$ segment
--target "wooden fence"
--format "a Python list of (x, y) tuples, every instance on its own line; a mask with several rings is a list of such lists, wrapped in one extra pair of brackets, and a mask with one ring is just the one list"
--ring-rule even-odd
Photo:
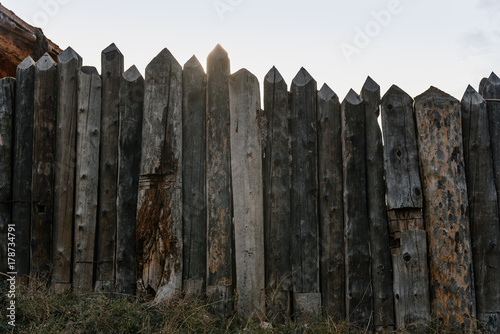
[[(48, 277), (55, 294), (68, 290), (150, 295), (160, 302), (181, 293), (209, 298), (214, 311), (223, 316), (236, 311), (243, 317), (282, 323), (285, 319), (308, 320), (327, 314), (382, 333), (411, 326), (423, 330), (432, 317), (469, 331), (479, 324), (491, 332), (499, 333), (500, 297), (500, 79), (494, 74), (481, 82), (479, 93), (469, 86), (461, 102), (434, 87), (414, 99), (394, 85), (382, 97), (379, 86), (369, 77), (358, 95), (352, 89), (342, 102), (326, 84), (318, 91), (317, 84), (305, 69), (301, 69), (289, 87), (274, 66), (264, 79), (262, 111), (259, 80), (245, 69), (231, 74), (228, 53), (218, 45), (208, 58), (206, 74), (195, 56), (182, 67), (166, 48), (147, 66), (144, 80), (135, 66), (124, 72), (122, 55), (114, 43), (102, 52), (102, 75), (94, 67), (82, 67), (82, 59), (71, 47), (59, 55), (57, 63), (46, 54), (35, 63), (29, 56), (17, 67), (17, 78), (0, 79), (0, 270), (22, 278)], [(7, 267), (7, 255), (15, 252), (15, 265)], [(7, 241), (15, 228), (15, 250)]]

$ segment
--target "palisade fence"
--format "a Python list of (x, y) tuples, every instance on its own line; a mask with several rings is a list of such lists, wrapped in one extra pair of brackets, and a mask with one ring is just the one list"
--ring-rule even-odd
[[(215, 313), (226, 316), (235, 310), (243, 317), (279, 323), (290, 317), (299, 321), (330, 315), (382, 333), (411, 326), (423, 330), (432, 317), (470, 331), (479, 324), (491, 332), (499, 333), (500, 297), (499, 209), (500, 201), (500, 79), (494, 74), (482, 81), (479, 94), (469, 85), (461, 102), (434, 87), (414, 99), (395, 85), (381, 98), (380, 87), (369, 77), (358, 96), (352, 89), (342, 102), (326, 84), (320, 90), (305, 69), (300, 70), (289, 88), (274, 66), (264, 79), (262, 111), (258, 79), (244, 69), (231, 75), (228, 53), (218, 45), (208, 57), (206, 74), (195, 56), (182, 67), (166, 48), (147, 66), (145, 80), (134, 66), (124, 73), (122, 53), (113, 44), (102, 52), (102, 75), (93, 67), (82, 67), (82, 58), (70, 48), (59, 55), (57, 64), (46, 54), (35, 63), (29, 56), (17, 68), (17, 78), (0, 79), (0, 168), (1, 272), (16, 272), (22, 283), (33, 277), (48, 277), (55, 294), (71, 289), (81, 293), (93, 291), (149, 295), (160, 301), (182, 294), (207, 297)], [(8, 241), (10, 223), (15, 225), (16, 265), (7, 268)], [(383, 133), (377, 119), (381, 115)]]

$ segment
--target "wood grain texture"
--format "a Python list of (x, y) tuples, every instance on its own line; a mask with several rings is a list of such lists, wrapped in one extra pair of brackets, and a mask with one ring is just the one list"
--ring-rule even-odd
[(467, 184), (470, 222), (471, 223), (474, 276), (478, 319), (485, 324), (486, 328), (493, 332), (500, 330), (498, 319), (500, 312), (500, 255), (498, 244), (500, 237), (500, 230), (497, 200), (497, 191), (495, 184), (492, 154), (492, 146), (489, 128), (487, 102), (469, 85), (461, 101), (461, 115), (463, 127), (463, 142)]
[(76, 157), (76, 126), (78, 113), (77, 106), (78, 72), (82, 65), (82, 59), (72, 48), (68, 48), (58, 56), (58, 77), (59, 85), (56, 130), (55, 173), (54, 203), (53, 254), (53, 264), (51, 282), (55, 293), (61, 293), (71, 288), (73, 233), (75, 179)]
[(78, 90), (77, 103), (78, 107), (77, 130), (77, 147), (76, 151), (77, 157), (75, 193), (74, 243), (73, 284), (74, 291), (81, 293), (92, 292), (94, 280), (94, 261), (97, 218), (99, 166), (100, 133), (101, 119), (101, 79), (95, 67), (82, 67), (78, 74)]
[(337, 95), (325, 84), (318, 93), (317, 102), (318, 107), (317, 114), (318, 147), (319, 203), (320, 259), (322, 306), (325, 314), (331, 315), (337, 320), (345, 319), (345, 273), (343, 191), (343, 173), (341, 131), (341, 116), (340, 103)]
[(136, 227), (137, 201), (140, 167), (142, 135), (142, 130), (144, 95), (144, 80), (136, 67), (133, 66), (123, 74), (120, 83), (119, 132), (118, 153), (117, 212), (116, 249), (116, 275), (115, 292), (135, 295), (137, 283), (137, 278)]
[(16, 100), (14, 120), (14, 143), (12, 180), (13, 194), (12, 220), (16, 223), (16, 260), (18, 277), (26, 277), (30, 271), (30, 246), (31, 216), (31, 196), (32, 174), (33, 144), (34, 97), (35, 69), (35, 63), (29, 56), (17, 67), (16, 82)]
[(462, 144), (462, 132), (459, 101), (432, 86), (428, 91), (415, 98), (415, 111), (417, 127), (419, 153), (424, 199), (424, 215), (428, 236), (431, 303), (433, 314), (445, 323), (467, 330), (475, 329), (474, 317), (476, 309), (473, 282), (472, 253), (468, 213), (467, 192)]

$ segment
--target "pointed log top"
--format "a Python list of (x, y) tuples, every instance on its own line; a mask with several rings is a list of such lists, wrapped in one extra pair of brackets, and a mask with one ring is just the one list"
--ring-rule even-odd
[(485, 99), (499, 99), (500, 97), (500, 79), (493, 71), (488, 78), (484, 83), (484, 85), (482, 88), (482, 94)]
[(45, 53), (36, 63), (37, 69), (40, 70), (45, 71), (50, 69), (55, 66), (56, 66), (56, 63), (55, 62), (48, 53)]
[(106, 55), (109, 54), (117, 53), (121, 55), (121, 53), (117, 46), (116, 47), (115, 43), (112, 43), (102, 51), (102, 54)]
[(228, 58), (228, 52), (219, 44), (217, 44), (217, 45), (209, 55), (208, 58), (221, 59)]
[(74, 59), (78, 60), (76, 61), (81, 61), (82, 59), (78, 53), (74, 51), (71, 47), (68, 47), (68, 48), (58, 55), (58, 62), (62, 64), (65, 64), (69, 62)]
[(409, 97), (411, 100), (411, 96), (404, 91), (398, 86), (396, 85), (392, 85), (389, 89), (385, 94), (383, 98), (390, 95), (403, 95)]
[(31, 57), (32, 56), (27, 56), (18, 66), (19, 69), (24, 70), (30, 67), (35, 66), (35, 62), (34, 61)]
[(253, 75), (250, 71), (245, 68), (243, 68), (239, 70), (230, 76), (233, 78), (236, 78), (242, 76), (248, 77), (253, 79), (257, 81), (259, 81), (258, 80), (255, 75)]
[(363, 90), (372, 91), (370, 92), (375, 92), (380, 90), (380, 86), (369, 76), (368, 76), (363, 86)]
[(175, 66), (182, 68), (181, 66), (175, 58), (167, 48), (165, 48), (148, 64), (147, 68), (154, 65), (163, 63), (171, 61)]
[(123, 78), (127, 81), (132, 82), (137, 80), (143, 76), (141, 74), (135, 65), (133, 65), (123, 74)]
[(308, 84), (310, 81), (315, 82), (315, 81), (311, 75), (306, 71), (306, 69), (302, 67), (293, 80), (293, 84), (296, 86), (304, 86)]
[(457, 102), (459, 101), (447, 93), (442, 91), (439, 89), (433, 86), (431, 86), (428, 90), (416, 97), (414, 98), (415, 102), (417, 102), (420, 100), (432, 99), (437, 98), (450, 99), (451, 102)]
[(337, 96), (333, 90), (325, 83), (322, 87), (318, 93), (318, 98), (319, 98), (326, 101), (331, 100), (336, 98)]
[(195, 68), (202, 67), (201, 63), (199, 61), (195, 55), (194, 55), (185, 63), (184, 68)]
[(480, 104), (480, 103), (485, 101), (481, 95), (470, 85), (469, 84), (463, 96), (462, 101), (466, 101), (467, 103)]
[(282, 76), (276, 68), (274, 65), (271, 70), (267, 73), (265, 79), (267, 82), (275, 84), (280, 82), (284, 80)]
[(498, 85), (499, 83), (500, 85), (500, 78), (493, 72), (492, 72), (487, 80), (488, 81), (492, 83), (494, 83)]
[(346, 102), (352, 105), (357, 105), (362, 103), (363, 101), (363, 99), (352, 89), (351, 88), (344, 100), (344, 102)]
[(96, 68), (92, 66), (84, 66), (81, 68), (81, 72), (87, 75), (99, 75), (99, 74)]

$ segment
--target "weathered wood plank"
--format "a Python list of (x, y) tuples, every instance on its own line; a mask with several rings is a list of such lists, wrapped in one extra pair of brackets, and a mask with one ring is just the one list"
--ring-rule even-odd
[(154, 292), (156, 301), (167, 300), (182, 290), (182, 174), (182, 68), (169, 51), (165, 48), (146, 68), (145, 88), (142, 133), (142, 149), (138, 199), (137, 240), (139, 287), (143, 290)]
[(332, 316), (337, 320), (343, 320), (345, 316), (345, 266), (343, 192), (342, 146), (341, 137), (341, 114), (339, 97), (325, 84), (318, 93), (317, 110), (319, 192), (319, 199), (320, 265), (322, 303), (324, 313)]
[[(419, 171), (416, 126), (413, 114), (413, 99), (398, 87), (393, 85), (382, 98), (381, 108), (384, 144), (384, 158), (388, 213), (388, 223), (392, 253), (393, 272), (394, 282), (393, 286), (395, 310), (395, 320), (397, 329), (401, 330), (414, 323), (421, 323), (423, 327), (430, 319), (429, 288), (427, 261), (427, 257), (415, 250), (422, 249), (427, 253), (427, 245), (422, 214), (422, 195)], [(404, 257), (408, 250), (412, 250), (411, 259), (406, 256), (407, 262)]]
[(137, 278), (136, 229), (137, 199), (140, 169), (143, 112), (144, 92), (144, 80), (136, 67), (132, 67), (124, 73), (120, 81), (120, 101), (118, 163), (117, 205), (116, 266), (116, 283), (115, 290), (119, 293), (136, 294)]
[(382, 135), (379, 124), (377, 120), (380, 113), (380, 86), (368, 77), (361, 90), (361, 97), (365, 103), (365, 130), (366, 152), (366, 175), (368, 214), (370, 233), (370, 247), (372, 259), (371, 263), (372, 269), (373, 307), (373, 324), (377, 333), (392, 332), (395, 326), (392, 281), (392, 269), (385, 197), (384, 161)]
[(373, 310), (370, 253), (370, 234), (368, 216), (366, 185), (366, 167), (365, 158), (366, 154), (365, 135), (365, 114), (364, 101), (351, 89), (341, 105), (343, 166), (345, 243), (346, 289), (346, 316), (348, 321), (359, 324), (365, 327), (370, 324)]
[(265, 297), (264, 227), (262, 165), (259, 124), (260, 110), (260, 92), (258, 79), (245, 68), (230, 76), (229, 82), (230, 102), (230, 119), (231, 167), (233, 191), (236, 284), (238, 296), (238, 301), (237, 305), (238, 313), (243, 319), (263, 319), (265, 314)]
[(78, 74), (78, 90), (77, 103), (78, 107), (77, 130), (77, 158), (75, 192), (74, 258), (73, 271), (73, 289), (80, 293), (92, 291), (94, 274), (94, 260), (95, 238), (97, 219), (99, 164), (100, 130), (101, 120), (101, 79), (96, 69), (92, 67), (82, 67)]
[(494, 178), (492, 154), (492, 146), (489, 129), (487, 102), (469, 85), (461, 101), (461, 113), (463, 128), (463, 143), (469, 205), (469, 213), (471, 226), (474, 274), (475, 287), (478, 319), (487, 325), (488, 330), (493, 332), (500, 330), (498, 319), (500, 315), (500, 252), (498, 246), (498, 240), (500, 240), (500, 230), (497, 200), (497, 191)]
[(114, 43), (103, 50), (101, 55), (102, 71), (102, 94), (100, 151), (98, 220), (97, 229), (97, 258), (95, 290), (101, 292), (109, 292), (114, 291), (116, 247), (117, 211), (116, 207), (118, 162), (118, 153), (120, 89), (120, 82), (124, 69), (124, 57)]
[(14, 141), (12, 187), (13, 196), (12, 219), (16, 224), (16, 261), (18, 277), (25, 277), (29, 275), (30, 269), (30, 242), (31, 220), (31, 195), (32, 173), (33, 145), (34, 96), (35, 68), (35, 63), (31, 57), (27, 57), (17, 68), (16, 77), (16, 100), (14, 120), (15, 133), (14, 134)]
[(194, 55), (184, 66), (183, 73), (183, 164), (182, 174), (183, 180), (183, 289), (187, 295), (195, 296), (206, 292), (207, 235), (205, 175), (206, 163), (206, 75), (201, 64)]
[(54, 203), (53, 248), (53, 264), (51, 282), (55, 293), (61, 293), (71, 288), (73, 234), (75, 169), (76, 165), (76, 125), (78, 113), (77, 106), (78, 72), (82, 65), (82, 59), (72, 48), (68, 48), (58, 56), (58, 78), (59, 82), (56, 133)]
[(54, 169), (56, 124), (58, 88), (58, 73), (57, 66), (48, 53), (36, 61), (35, 78), (34, 109), (33, 148), (32, 193), (31, 249), (30, 274), (35, 275), (48, 276), (50, 271), (52, 247), (53, 211), (54, 199)]
[(17, 266), (8, 268), (7, 258), (9, 248), (15, 249), (15, 243), (8, 242), (9, 224), (16, 224), (12, 219), (12, 190), (12, 171), (14, 140), (13, 115), (14, 117), (15, 105), (16, 81), (14, 78), (4, 78), (0, 80), (0, 236), (1, 240), (0, 245), (0, 272), (5, 273), (16, 271)]
[(264, 112), (261, 118), (262, 173), (263, 177), (264, 209), (265, 267), (266, 276), (267, 312), (268, 319), (274, 323), (283, 323), (289, 318), (291, 302), (290, 298), (292, 289), (290, 247), (290, 158), (290, 148), (288, 92), (287, 84), (274, 66), (267, 74), (264, 80)]
[(426, 224), (429, 244), (431, 301), (432, 313), (444, 322), (468, 330), (474, 329), (475, 306), (473, 280), (472, 254), (468, 213), (467, 194), (461, 136), (460, 103), (449, 95), (431, 86), (428, 91), (415, 98), (415, 109), (418, 137), (419, 156), (424, 198), (424, 216)]
[(316, 135), (316, 120), (317, 114), (316, 109), (317, 87), (316, 82), (303, 67), (293, 80), (291, 87), (291, 118), (290, 123), (292, 162), (291, 195), (291, 249), (293, 288), (294, 294), (293, 298), (295, 319), (304, 320), (311, 316), (318, 316), (320, 312), (321, 296), (319, 288), (319, 269), (318, 192), (316, 149), (317, 142)]
[(207, 247), (208, 251), (207, 258), (207, 296), (214, 303), (212, 308), (218, 315), (229, 315), (233, 309), (233, 282), (234, 278), (232, 256), (233, 251), (232, 202), (230, 157), (230, 121), (229, 88), (230, 63), (227, 52), (218, 44), (208, 57), (207, 62), (207, 140), (206, 180), (207, 202)]

